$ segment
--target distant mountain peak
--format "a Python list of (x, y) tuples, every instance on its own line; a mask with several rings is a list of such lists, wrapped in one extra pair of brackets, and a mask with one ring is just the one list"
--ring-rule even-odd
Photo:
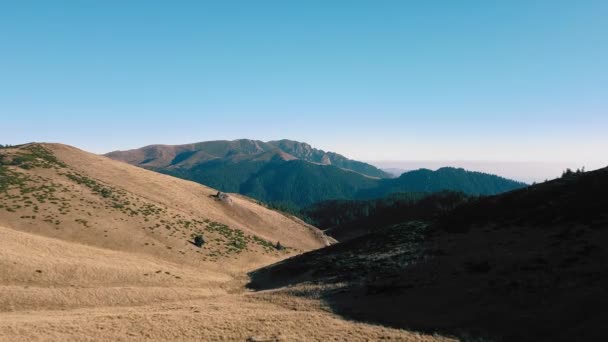
[(230, 160), (234, 162), (241, 162), (245, 160), (274, 162), (298, 159), (308, 162), (325, 165), (333, 165), (339, 168), (359, 173), (365, 176), (379, 178), (389, 178), (389, 174), (369, 164), (349, 159), (339, 154), (314, 148), (308, 143), (285, 139), (274, 141), (264, 142), (259, 140), (245, 139), (219, 140), (179, 145), (151, 145), (128, 151), (116, 151), (106, 154), (108, 157), (126, 162), (134, 165), (152, 168), (188, 168), (211, 161)]

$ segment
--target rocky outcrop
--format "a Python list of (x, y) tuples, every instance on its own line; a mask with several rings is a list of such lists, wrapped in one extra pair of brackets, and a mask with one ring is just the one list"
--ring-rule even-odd
[(216, 195), (214, 195), (215, 198), (220, 201), (228, 204), (231, 205), (233, 204), (233, 201), (230, 195), (226, 193), (218, 191)]

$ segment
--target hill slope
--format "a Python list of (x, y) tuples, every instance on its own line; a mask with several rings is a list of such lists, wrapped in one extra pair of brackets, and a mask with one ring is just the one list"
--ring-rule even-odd
[(476, 198), (460, 192), (443, 191), (431, 193), (396, 193), (380, 199), (362, 200), (338, 200), (318, 202), (295, 213), (321, 229), (327, 234), (342, 242), (361, 236), (390, 225), (410, 221), (417, 221), (432, 222), (459, 206)]
[[(314, 228), (298, 220), (261, 207), (245, 197), (231, 194), (231, 201), (214, 198), (215, 190), (190, 182), (138, 168), (59, 144), (30, 144), (14, 148), (0, 149), (0, 326), (0, 341), (64, 340), (192, 340), (262, 340), (266, 341), (357, 340), (449, 341), (449, 339), (343, 320), (327, 311), (318, 300), (310, 300), (287, 294), (253, 294), (244, 291), (244, 272), (300, 252), (324, 246), (331, 241)], [(191, 233), (203, 234), (206, 241), (201, 250), (191, 243)], [(273, 244), (278, 240), (288, 249), (276, 250)]]
[[(323, 247), (330, 241), (320, 231), (295, 219), (264, 208), (244, 197), (233, 195), (230, 203), (214, 198), (215, 190), (196, 184), (121, 163), (67, 146), (55, 144), (30, 144), (20, 147), (0, 150), (0, 225), (22, 232), (37, 235), (14, 235), (18, 241), (34, 241), (45, 246), (57, 245), (57, 251), (75, 249), (86, 254), (106, 255), (117, 260), (121, 258), (122, 253), (136, 253), (131, 259), (141, 261), (142, 272), (130, 284), (149, 284), (157, 271), (150, 267), (144, 272), (147, 257), (155, 263), (174, 263), (182, 266), (186, 274), (189, 267), (197, 269), (197, 283), (203, 284), (214, 279), (226, 281), (232, 275), (300, 251)], [(82, 283), (94, 283), (107, 272), (101, 260), (95, 275), (92, 271), (82, 278), (70, 273), (53, 275), (52, 282), (65, 286)], [(10, 285), (29, 281), (18, 274), (25, 268), (5, 263), (2, 273)], [(202, 249), (191, 244), (194, 234), (202, 234), (206, 241)], [(1, 291), (0, 302), (13, 300), (15, 296), (9, 291)], [(194, 281), (182, 275), (177, 283), (186, 286)], [(278, 241), (288, 249), (277, 251), (273, 246)], [(34, 279), (44, 279), (50, 270), (43, 271)], [(13, 250), (18, 252), (23, 244), (19, 242)], [(89, 248), (100, 248), (94, 254)], [(27, 248), (36, 252), (37, 246)], [(176, 280), (170, 277), (171, 287)], [(70, 243), (79, 244), (70, 248)]]
[(482, 198), (459, 207), (431, 227), (419, 222), (404, 222), (379, 229), (368, 235), (292, 258), (253, 272), (251, 286), (258, 289), (278, 288), (282, 286), (313, 283), (322, 285), (322, 296), (334, 312), (350, 318), (427, 331), (439, 331), (467, 338), (487, 337), (491, 340), (518, 341), (553, 340), (557, 341), (598, 340), (605, 338), (603, 323), (608, 317), (608, 297), (604, 295), (608, 284), (608, 196), (608, 168), (564, 178), (496, 196)]
[(268, 165), (260, 170), (257, 174), (242, 185), (240, 192), (248, 196), (267, 202), (278, 202), (292, 204), (298, 206), (311, 204), (325, 199), (344, 198), (354, 198), (361, 189), (372, 188), (377, 184), (377, 179), (366, 177), (354, 172), (343, 170), (330, 165), (317, 165), (297, 160), (276, 165)]
[(426, 169), (421, 169), (402, 173), (400, 177), (388, 179), (379, 180), (377, 187), (368, 190), (364, 190), (360, 192), (359, 196), (365, 198), (373, 198), (382, 197), (392, 193), (403, 192), (436, 192), (444, 190), (457, 191), (472, 195), (493, 195), (524, 187), (527, 184), (507, 179), (499, 176), (478, 172), (470, 171), (460, 168), (444, 167), (434, 171)]
[(422, 169), (405, 173), (398, 178), (388, 179), (374, 179), (352, 172), (345, 171), (331, 166), (319, 166), (300, 161), (291, 161), (278, 165), (267, 165), (240, 187), (240, 192), (248, 196), (267, 202), (275, 202), (291, 204), (298, 206), (307, 206), (324, 200), (347, 199), (371, 199), (382, 198), (394, 193), (432, 193), (444, 191), (454, 191), (461, 192), (471, 195), (491, 195), (525, 187), (525, 184), (493, 175), (453, 168), (442, 168), (436, 171)]

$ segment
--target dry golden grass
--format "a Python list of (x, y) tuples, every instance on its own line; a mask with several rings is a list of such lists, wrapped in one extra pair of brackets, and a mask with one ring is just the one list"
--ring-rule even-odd
[(133, 307), (77, 309), (68, 311), (41, 311), (22, 313), (2, 314), (0, 322), (0, 339), (14, 341), (29, 341), (42, 339), (64, 341), (68, 340), (87, 341), (101, 340), (112, 341), (150, 340), (233, 341), (377, 341), (381, 340), (400, 341), (448, 341), (449, 339), (436, 336), (422, 335), (405, 331), (342, 320), (338, 316), (313, 308), (309, 308), (294, 300), (289, 307), (258, 300), (255, 296), (235, 295), (225, 295), (196, 300), (156, 304)]
[(78, 307), (146, 304), (151, 297), (159, 301), (201, 297), (225, 293), (224, 285), (234, 279), (228, 275), (202, 268), (198, 269), (180, 265), (142, 254), (119, 252), (67, 242), (20, 232), (0, 226), (0, 236), (2, 236), (2, 248), (0, 252), (0, 311), (12, 311), (42, 309), (62, 309)]
[[(17, 230), (118, 251), (141, 253), (191, 266), (219, 269), (223, 272), (240, 273), (303, 251), (319, 248), (331, 241), (318, 230), (300, 221), (263, 207), (246, 198), (233, 194), (231, 205), (210, 197), (217, 192), (205, 186), (149, 171), (60, 144), (39, 144), (65, 164), (24, 169), (17, 166), (4, 166), (11, 172), (26, 180), (19, 186), (13, 186), (0, 195), (0, 223)], [(192, 235), (202, 233), (207, 241), (203, 250), (191, 245)], [(0, 151), (10, 165), (11, 158), (21, 153), (29, 153), (25, 148)], [(291, 248), (280, 252), (268, 247), (277, 242)]]
[[(174, 340), (221, 341), (267, 340), (298, 341), (349, 341), (386, 339), (409, 341), (446, 340), (442, 338), (344, 320), (328, 311), (317, 297), (294, 296), (288, 291), (253, 293), (245, 290), (245, 272), (307, 250), (321, 247), (330, 241), (320, 231), (297, 220), (267, 209), (246, 198), (234, 195), (232, 206), (210, 197), (215, 191), (204, 186), (148, 171), (62, 145), (44, 144), (44, 148), (59, 159), (58, 164), (24, 168), (6, 163), (23, 149), (4, 150), (4, 176), (22, 180), (0, 192), (0, 341)], [(207, 242), (201, 250), (189, 242), (192, 234), (202, 232)], [(277, 241), (289, 248), (285, 251), (277, 251), (268, 244)]]
[(329, 312), (316, 297), (314, 288), (303, 288), (269, 292), (253, 293), (243, 290), (243, 279), (208, 270), (183, 266), (141, 254), (112, 251), (44, 237), (0, 227), (0, 233), (3, 238), (0, 258), (0, 341), (67, 340), (88, 341), (159, 340), (243, 341), (252, 337), (264, 341), (369, 341), (383, 340), (408, 341), (435, 341), (448, 340), (437, 336), (427, 336), (414, 333), (344, 320)]

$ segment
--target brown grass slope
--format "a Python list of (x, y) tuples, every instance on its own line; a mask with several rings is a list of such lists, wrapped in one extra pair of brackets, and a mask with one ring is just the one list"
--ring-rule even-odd
[(2, 273), (0, 297), (0, 312), (14, 311), (124, 305), (135, 305), (149, 302), (152, 297), (156, 301), (164, 301), (188, 298), (196, 298), (225, 293), (224, 284), (230, 281), (231, 277), (220, 272), (185, 266), (143, 254), (129, 253), (88, 246), (0, 227), (0, 233), (2, 237), (2, 248), (0, 252), (0, 269)]
[(320, 341), (335, 340), (364, 341), (385, 339), (399, 341), (449, 341), (449, 339), (343, 320), (332, 314), (316, 300), (309, 300), (286, 292), (254, 294), (241, 293), (227, 274), (178, 264), (142, 254), (113, 251), (0, 227), (1, 244), (0, 255), (1, 284), (0, 289), (0, 341), (122, 341), (143, 340), (166, 341)]
[(263, 289), (310, 283), (323, 285), (338, 284), (338, 288), (325, 291), (322, 296), (333, 311), (348, 318), (425, 331), (439, 331), (467, 338), (482, 338), (494, 341), (564, 341), (605, 340), (608, 335), (604, 323), (608, 318), (608, 199), (608, 168), (579, 174), (500, 195), (480, 199), (457, 209), (432, 228), (413, 222), (395, 225), (363, 237), (291, 258), (252, 273), (252, 288)]
[[(17, 231), (37, 234), (23, 236), (58, 239), (53, 241), (78, 244), (78, 250), (90, 255), (97, 254), (79, 246), (94, 247), (117, 253), (127, 253), (139, 260), (158, 260), (209, 272), (204, 278), (227, 280), (229, 275), (238, 275), (245, 270), (300, 252), (325, 246), (330, 241), (315, 228), (307, 225), (298, 220), (264, 208), (241, 196), (233, 195), (231, 204), (212, 197), (214, 190), (197, 184), (155, 173), (59, 144), (30, 144), (17, 148), (0, 150), (0, 225)], [(81, 277), (69, 276), (77, 280), (73, 284), (58, 275), (61, 286), (76, 285), (83, 282), (97, 283), (98, 276), (108, 279), (103, 271), (97, 275), (91, 274)], [(20, 282), (13, 269), (5, 268), (2, 274), (3, 285), (30, 284), (27, 278)], [(149, 285), (157, 270), (150, 268), (140, 273), (133, 284), (143, 283)], [(37, 251), (21, 243), (12, 245), (14, 253), (12, 259), (18, 260), (16, 252)], [(206, 241), (204, 248), (198, 248), (191, 243), (194, 234), (202, 234)], [(32, 273), (36, 279), (45, 279), (45, 274), (58, 267), (50, 267), (40, 273)], [(192, 284), (184, 278), (172, 278), (170, 283)], [(278, 252), (273, 246), (278, 241), (287, 248)], [(1, 295), (6, 301), (13, 297), (6, 290)], [(119, 254), (114, 254), (111, 260), (120, 260)], [(49, 245), (48, 240), (37, 242), (42, 245)], [(10, 308), (11, 304), (5, 302), (4, 309)]]
[[(200, 185), (151, 172), (59, 144), (30, 144), (14, 148), (0, 149), (0, 341), (122, 341), (143, 340), (166, 341), (316, 341), (337, 340), (362, 341), (386, 339), (402, 341), (448, 341), (444, 337), (423, 335), (395, 329), (343, 320), (330, 312), (318, 300), (302, 298), (288, 293), (247, 293), (244, 289), (244, 271), (308, 250), (324, 246), (328, 241), (318, 230), (295, 219), (264, 208), (241, 196), (232, 196), (232, 205), (209, 196), (216, 192)], [(205, 235), (206, 243), (201, 250), (189, 242), (193, 233)], [(287, 249), (279, 251), (272, 246), (278, 239)]]
[[(138, 250), (143, 249), (141, 242), (147, 238), (167, 238), (171, 235), (183, 245), (178, 237), (190, 238), (190, 233), (201, 231), (213, 235), (213, 230), (206, 227), (214, 222), (272, 242), (281, 241), (283, 245), (300, 250), (306, 250), (322, 247), (326, 243), (317, 230), (296, 220), (265, 208), (242, 196), (233, 195), (231, 204), (220, 201), (211, 196), (217, 191), (201, 185), (148, 171), (60, 144), (33, 144), (14, 150), (2, 150), (9, 172), (18, 174), (12, 178), (24, 177), (28, 178), (23, 185), (15, 186), (3, 193), (3, 209), (1, 219), (12, 227), (38, 231), (53, 236), (78, 239), (80, 234), (87, 243), (117, 249), (126, 244)], [(14, 155), (29, 154), (28, 148), (40, 148), (47, 151), (61, 163), (46, 167), (38, 167), (26, 168), (10, 165)], [(127, 229), (130, 236), (123, 239), (111, 239), (109, 235), (113, 229), (118, 234)], [(51, 216), (60, 220), (60, 224), (44, 221)], [(22, 218), (23, 214), (34, 214), (37, 219)], [(105, 234), (113, 241), (109, 244), (104, 242)], [(231, 234), (217, 227), (218, 234)], [(208, 244), (214, 245), (212, 237)], [(79, 219), (88, 223), (75, 222)]]

